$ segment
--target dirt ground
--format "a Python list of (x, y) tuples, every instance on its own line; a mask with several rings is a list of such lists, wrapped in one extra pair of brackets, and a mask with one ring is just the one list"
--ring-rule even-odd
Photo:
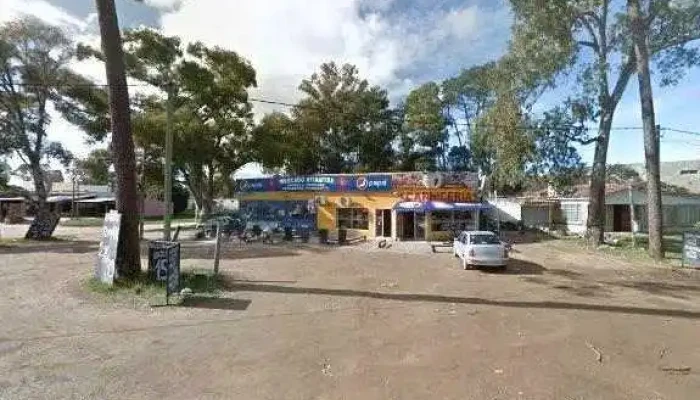
[[(132, 307), (100, 301), (85, 291), (83, 281), (91, 275), (98, 231), (92, 228), (59, 229), (58, 234), (72, 235), (77, 241), (0, 247), (0, 283), (3, 299), (0, 303), (0, 399), (517, 399), (697, 399), (700, 392), (700, 274), (610, 260), (557, 240), (516, 244), (511, 266), (506, 272), (462, 271), (450, 253), (371, 251), (358, 247), (331, 250), (299, 245), (231, 245), (220, 268), (232, 280), (220, 298), (186, 307)], [(183, 266), (211, 268), (210, 249), (183, 247)]]

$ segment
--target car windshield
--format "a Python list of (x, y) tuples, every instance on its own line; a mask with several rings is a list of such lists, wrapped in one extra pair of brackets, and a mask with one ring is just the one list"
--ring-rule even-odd
[(490, 234), (476, 234), (474, 235), (470, 235), (470, 244), (482, 245), (485, 244), (500, 244), (500, 240), (496, 235)]

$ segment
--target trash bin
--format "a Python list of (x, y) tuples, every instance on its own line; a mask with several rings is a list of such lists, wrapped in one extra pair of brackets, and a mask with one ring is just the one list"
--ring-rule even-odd
[(300, 233), (302, 243), (308, 243), (310, 239), (310, 231), (307, 229), (303, 229)]
[[(166, 281), (170, 272), (171, 272), (172, 267), (177, 267), (179, 271), (180, 245), (176, 242), (158, 240), (156, 241), (150, 241), (148, 249), (148, 278), (153, 281)], [(170, 264), (178, 264), (172, 266)]]
[(287, 241), (292, 241), (293, 239), (293, 229), (290, 227), (285, 227), (284, 230), (284, 240)]
[(345, 229), (339, 229), (338, 232), (338, 244), (345, 244), (347, 241), (347, 230)]
[(329, 231), (326, 229), (321, 229), (318, 231), (319, 235), (319, 243), (322, 244), (327, 244), (328, 242)]

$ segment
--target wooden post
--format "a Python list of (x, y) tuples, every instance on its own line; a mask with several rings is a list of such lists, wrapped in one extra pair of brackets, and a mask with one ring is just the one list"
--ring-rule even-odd
[(215, 251), (214, 266), (214, 276), (218, 275), (219, 271), (220, 249), (221, 242), (221, 238), (220, 223), (217, 222), (216, 237)]

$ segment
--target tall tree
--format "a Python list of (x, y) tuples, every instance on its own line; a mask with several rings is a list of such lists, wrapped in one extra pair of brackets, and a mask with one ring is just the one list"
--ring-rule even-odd
[(647, 204), (649, 243), (648, 252), (653, 259), (658, 260), (664, 258), (663, 241), (663, 225), (662, 220), (663, 216), (660, 173), (660, 138), (656, 128), (650, 70), (649, 50), (647, 41), (648, 33), (646, 27), (648, 15), (642, 15), (640, 0), (627, 0), (627, 10), (635, 56), (637, 60), (637, 69), (644, 135), (645, 161), (647, 181)]
[(411, 136), (411, 140), (415, 145), (415, 150), (419, 155), (419, 168), (425, 170), (447, 170), (447, 153), (449, 146), (449, 137), (446, 125), (446, 119), (443, 113), (443, 105), (440, 86), (434, 82), (429, 82), (410, 92), (406, 100), (405, 112), (406, 130)]
[(24, 163), (34, 183), (34, 192), (30, 198), (35, 204), (37, 212), (36, 219), (43, 220), (49, 218), (49, 209), (46, 201), (48, 193), (45, 174), (46, 165), (55, 159), (67, 166), (73, 156), (58, 142), (52, 142), (47, 139), (47, 128), (51, 121), (50, 105), (57, 110), (70, 122), (78, 124), (89, 132), (104, 132), (108, 121), (105, 117), (106, 97), (102, 91), (90, 88), (92, 82), (71, 70), (68, 64), (73, 60), (74, 54), (72, 43), (58, 28), (46, 24), (35, 18), (25, 18), (5, 24), (0, 30), (0, 153), (12, 152)]
[(297, 140), (293, 141), (301, 146), (301, 151), (293, 153), (310, 159), (292, 161), (288, 164), (304, 166), (304, 170), (295, 172), (313, 173), (317, 172), (336, 173), (363, 170), (387, 169), (393, 153), (392, 145), (394, 137), (391, 122), (391, 114), (386, 91), (376, 86), (370, 86), (368, 81), (360, 78), (358, 69), (354, 65), (346, 64), (340, 67), (333, 62), (322, 64), (318, 72), (303, 81), (298, 88), (306, 95), (292, 111)]
[[(581, 90), (575, 97), (594, 109), (593, 115), (598, 125), (598, 134), (584, 142), (595, 144), (590, 187), (590, 199), (587, 226), (589, 243), (597, 246), (603, 239), (605, 215), (604, 196), (607, 155), (614, 112), (631, 78), (637, 69), (637, 57), (630, 41), (629, 18), (624, 2), (613, 0), (554, 0), (545, 2), (537, 0), (510, 0), (516, 20), (512, 29), (514, 36), (508, 53), (516, 55), (522, 64), (522, 69), (530, 71), (569, 72), (578, 76)], [(662, 82), (674, 83), (686, 68), (699, 62), (698, 53), (687, 45), (700, 37), (700, 24), (698, 24), (698, 1), (692, 0), (682, 13), (673, 10), (671, 6), (674, 1), (664, 0), (648, 0), (650, 11), (646, 20), (648, 31), (649, 53), (663, 74)]]
[(134, 145), (131, 129), (129, 98), (121, 37), (114, 0), (96, 0), (101, 37), (102, 50), (105, 58), (106, 75), (108, 85), (112, 138), (113, 158), (116, 176), (116, 208), (121, 214), (121, 224), (118, 250), (116, 260), (117, 276), (128, 279), (136, 277), (141, 272), (140, 257), (139, 230), (139, 220), (140, 214), (137, 187), (136, 167)]
[[(247, 90), (256, 85), (255, 72), (250, 63), (234, 52), (217, 48), (209, 48), (200, 43), (194, 43), (179, 51), (179, 42), (172, 38), (153, 36), (160, 43), (168, 46), (160, 48), (167, 54), (175, 54), (170, 80), (178, 89), (173, 97), (174, 165), (178, 174), (191, 192), (197, 208), (199, 218), (204, 217), (212, 212), (216, 195), (222, 183), (230, 180), (230, 175), (252, 159), (252, 107), (248, 100)], [(138, 113), (135, 119), (137, 142), (148, 151), (161, 148), (165, 134), (166, 102), (162, 97), (154, 96), (141, 100), (136, 107)], [(162, 50), (155, 48), (144, 52), (152, 54)], [(153, 65), (149, 60), (145, 65)], [(137, 57), (143, 62), (145, 58)]]

